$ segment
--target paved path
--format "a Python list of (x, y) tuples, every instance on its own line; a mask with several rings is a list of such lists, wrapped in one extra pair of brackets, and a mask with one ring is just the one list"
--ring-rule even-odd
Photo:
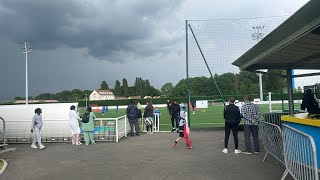
[[(225, 154), (222, 153), (224, 131), (210, 131), (206, 132), (192, 132), (191, 137), (193, 141), (194, 150), (186, 150), (184, 142), (179, 144), (177, 149), (172, 149), (170, 145), (178, 135), (175, 133), (159, 133), (151, 135), (144, 134), (138, 137), (130, 137), (117, 143), (101, 143), (89, 146), (73, 146), (69, 144), (46, 144), (46, 149), (41, 151), (30, 148), (30, 145), (25, 144), (19, 145), (9, 145), (18, 149), (14, 152), (1, 155), (2, 158), (8, 161), (9, 165), (7, 169), (0, 178), (2, 180), (45, 180), (112, 179), (128, 179), (132, 180), (149, 179), (153, 180), (164, 179), (179, 179), (187, 180), (191, 179), (204, 180), (222, 180), (226, 179), (245, 180), (269, 180), (280, 179), (285, 168), (270, 156), (267, 158), (266, 162), (262, 163), (264, 153), (249, 155), (231, 153)], [(243, 150), (243, 136), (241, 132), (240, 141), (240, 146)], [(234, 148), (232, 138), (229, 149)]]

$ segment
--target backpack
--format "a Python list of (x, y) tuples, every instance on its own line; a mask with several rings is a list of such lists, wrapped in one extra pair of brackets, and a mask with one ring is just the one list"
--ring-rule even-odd
[(134, 119), (137, 118), (138, 114), (137, 116), (137, 112), (136, 109), (137, 111), (136, 107), (132, 106), (129, 106), (131, 107), (127, 107), (129, 108), (128, 111), (127, 117), (130, 119)]
[(89, 112), (85, 112), (82, 117), (82, 122), (84, 123), (88, 123), (89, 121), (90, 113)]

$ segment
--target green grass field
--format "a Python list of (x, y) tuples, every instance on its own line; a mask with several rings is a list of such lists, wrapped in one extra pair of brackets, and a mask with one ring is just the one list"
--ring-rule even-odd
[[(191, 128), (203, 128), (220, 127), (224, 127), (223, 110), (223, 106), (210, 106), (209, 108), (205, 109), (200, 109), (194, 112), (196, 113), (192, 115), (192, 111), (188, 114), (190, 114), (190, 120)], [(171, 120), (170, 120), (168, 112), (166, 108), (158, 108), (161, 112), (160, 123), (160, 130), (163, 131), (167, 131), (171, 130)], [(98, 119), (99, 118), (114, 118), (126, 115), (126, 110), (124, 109), (119, 109), (119, 111), (117, 115), (115, 111), (116, 110), (112, 109), (107, 112), (109, 113), (104, 115), (103, 116), (101, 112), (97, 112), (95, 113)], [(269, 105), (259, 105), (261, 113), (268, 113), (269, 111)], [(282, 110), (282, 108), (281, 104), (273, 104), (272, 107), (273, 110)], [(81, 117), (85, 110), (85, 109), (81, 108), (79, 111)], [(301, 105), (299, 104), (295, 104), (295, 107), (299, 107)], [(285, 104), (285, 107), (287, 107), (287, 104)]]

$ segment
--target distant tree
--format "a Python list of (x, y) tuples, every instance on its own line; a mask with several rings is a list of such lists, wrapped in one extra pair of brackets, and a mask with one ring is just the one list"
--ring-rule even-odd
[(163, 95), (168, 97), (169, 95), (170, 97), (173, 90), (173, 88), (174, 88), (172, 83), (170, 81), (169, 83), (165, 83), (161, 88), (161, 91)]
[(103, 90), (109, 90), (109, 87), (107, 83), (105, 82), (107, 81), (102, 81), (100, 89)]
[(122, 95), (127, 97), (128, 95), (129, 97), (129, 91), (128, 82), (125, 77), (124, 79), (123, 77), (122, 90)]
[(152, 86), (150, 86), (150, 90), (149, 95), (153, 97), (156, 96), (161, 96), (161, 91)]
[(147, 80), (149, 79), (145, 80), (145, 81), (144, 87), (145, 85), (144, 90), (145, 95), (151, 95), (151, 86), (149, 80)]
[(13, 99), (15, 100), (24, 100), (26, 98), (20, 97), (22, 96), (18, 96)]
[(123, 95), (122, 92), (121, 88), (121, 84), (119, 80), (116, 80), (114, 89), (113, 93), (117, 96), (122, 96)]
[(284, 71), (282, 70), (270, 70), (265, 74), (263, 76), (263, 82), (264, 90), (268, 92), (272, 92), (277, 93), (281, 92), (284, 88), (285, 90), (287, 85), (286, 78), (282, 77), (282, 76), (284, 73)]

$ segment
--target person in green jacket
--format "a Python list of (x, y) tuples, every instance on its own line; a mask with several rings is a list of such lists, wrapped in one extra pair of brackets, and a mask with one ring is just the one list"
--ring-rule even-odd
[(93, 108), (89, 107), (87, 108), (87, 112), (91, 113), (90, 114), (89, 118), (89, 122), (87, 123), (82, 123), (82, 128), (84, 136), (85, 144), (88, 145), (89, 145), (89, 144), (91, 140), (91, 144), (96, 144), (94, 138), (93, 131), (94, 133), (94, 120), (96, 117), (94, 113), (93, 114), (92, 109)]

